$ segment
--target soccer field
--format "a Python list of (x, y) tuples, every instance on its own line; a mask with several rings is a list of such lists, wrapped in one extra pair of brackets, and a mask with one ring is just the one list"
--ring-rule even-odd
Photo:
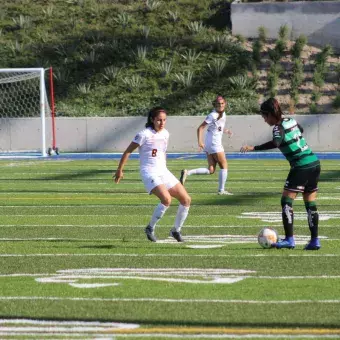
[[(192, 198), (192, 205), (182, 232), (186, 243), (179, 243), (168, 237), (178, 205), (175, 199), (156, 229), (157, 243), (148, 242), (143, 232), (158, 201), (156, 197), (147, 194), (140, 179), (137, 160), (130, 160), (126, 167), (125, 177), (118, 186), (111, 180), (112, 170), (117, 168), (118, 160), (55, 160), (0, 161), (0, 225), (0, 289), (0, 339), (101, 339), (156, 339), (269, 338), (273, 339), (310, 338), (328, 339), (340, 337), (340, 222), (340, 160), (322, 160), (322, 173), (319, 185), (318, 206), (320, 214), (320, 234), (322, 248), (318, 251), (307, 252), (302, 249), (310, 236), (303, 202), (300, 196), (294, 203), (296, 246), (294, 250), (262, 249), (257, 242), (257, 233), (265, 226), (272, 226), (282, 235), (280, 197), (289, 168), (285, 160), (264, 160), (230, 159), (227, 187), (234, 196), (217, 196), (218, 175), (188, 177), (186, 187)], [(206, 160), (170, 159), (167, 166), (178, 177), (181, 169), (206, 166)]]

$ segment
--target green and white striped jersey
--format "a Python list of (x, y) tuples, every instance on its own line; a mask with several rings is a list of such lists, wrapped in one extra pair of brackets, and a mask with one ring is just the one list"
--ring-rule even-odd
[(319, 161), (316, 155), (312, 151), (308, 145), (296, 121), (292, 118), (283, 118), (283, 120), (278, 124), (274, 126), (273, 131), (273, 141), (277, 146), (289, 162), (292, 167), (312, 167), (318, 165)]

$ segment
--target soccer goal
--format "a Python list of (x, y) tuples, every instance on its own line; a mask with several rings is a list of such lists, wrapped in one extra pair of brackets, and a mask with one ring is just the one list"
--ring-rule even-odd
[[(12, 154), (34, 152), (38, 153), (43, 156), (47, 156), (51, 151), (56, 149), (55, 142), (54, 105), (52, 71), (47, 72), (42, 68), (15, 68), (11, 69), (0, 69), (0, 152), (3, 154)], [(49, 88), (52, 101), (50, 106), (46, 90), (45, 81), (50, 76)], [(52, 142), (52, 147), (47, 147), (47, 141)]]

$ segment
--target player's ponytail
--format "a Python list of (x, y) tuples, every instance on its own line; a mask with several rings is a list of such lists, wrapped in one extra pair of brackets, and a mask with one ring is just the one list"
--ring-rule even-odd
[(165, 112), (163, 113), (167, 114), (166, 110), (162, 107), (155, 107), (151, 109), (148, 114), (147, 123), (145, 125), (146, 128), (150, 127), (154, 128), (154, 125), (153, 120), (157, 117), (160, 112)]
[(263, 114), (267, 116), (270, 114), (271, 116), (275, 117), (277, 121), (279, 121), (283, 118), (282, 117), (283, 114), (281, 108), (277, 99), (273, 98), (270, 98), (261, 104), (260, 110), (261, 114)]

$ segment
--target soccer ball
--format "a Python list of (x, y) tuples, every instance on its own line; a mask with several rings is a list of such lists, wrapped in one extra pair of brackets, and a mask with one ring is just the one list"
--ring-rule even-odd
[(271, 248), (272, 244), (277, 242), (278, 240), (278, 234), (276, 230), (272, 228), (266, 227), (259, 232), (258, 237), (258, 242), (261, 246), (261, 247), (266, 249)]

